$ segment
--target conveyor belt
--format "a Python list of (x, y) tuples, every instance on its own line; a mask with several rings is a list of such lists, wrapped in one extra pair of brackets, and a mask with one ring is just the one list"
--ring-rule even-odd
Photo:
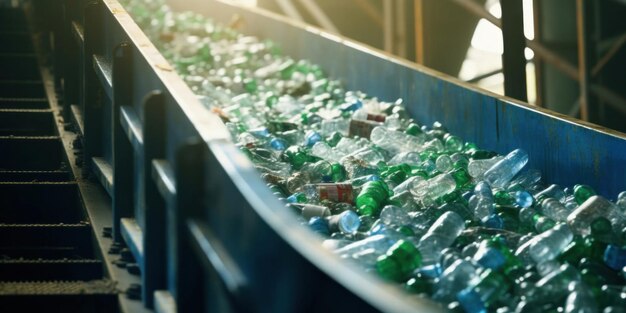
[(55, 118), (55, 113), (48, 100), (30, 32), (24, 15), (20, 9), (0, 9), (0, 16), (0, 312), (29, 312), (41, 310), (71, 312), (117, 312), (117, 296), (119, 292), (114, 282), (107, 278), (105, 267), (95, 248), (94, 231), (83, 207), (78, 184), (72, 173)]

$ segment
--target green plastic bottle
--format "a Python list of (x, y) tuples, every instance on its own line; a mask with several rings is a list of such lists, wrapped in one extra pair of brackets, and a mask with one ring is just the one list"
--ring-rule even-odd
[(421, 265), (421, 255), (418, 249), (410, 242), (404, 240), (400, 240), (389, 248), (385, 255), (380, 256), (377, 260), (376, 267), (377, 272), (384, 278), (390, 280), (399, 282), (407, 279), (411, 275), (413, 271)]
[(380, 212), (384, 203), (389, 197), (389, 191), (387, 186), (384, 182), (380, 181), (370, 181), (365, 183), (362, 188), (356, 199), (356, 203), (357, 211), (360, 215), (373, 216), (377, 216)]

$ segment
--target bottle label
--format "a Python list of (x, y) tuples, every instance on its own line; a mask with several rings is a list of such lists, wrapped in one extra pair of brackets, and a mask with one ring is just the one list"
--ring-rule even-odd
[(317, 184), (317, 189), (319, 196), (319, 200), (329, 200), (335, 202), (353, 203), (353, 192), (352, 185), (346, 184), (320, 183), (322, 184)]
[(382, 123), (386, 121), (386, 117), (388, 116), (381, 114), (372, 114), (368, 113), (366, 119), (370, 121), (373, 121)]
[(350, 121), (349, 132), (350, 137), (356, 136), (365, 138), (369, 139), (371, 133), (374, 128), (382, 124), (374, 121), (358, 120), (354, 119)]

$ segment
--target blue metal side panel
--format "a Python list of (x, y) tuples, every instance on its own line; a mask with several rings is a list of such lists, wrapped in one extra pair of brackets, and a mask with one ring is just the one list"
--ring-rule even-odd
[[(249, 289), (256, 291), (250, 293), (250, 303), (265, 303), (264, 307), (258, 309), (264, 312), (298, 312), (317, 304), (313, 300), (319, 296), (304, 292), (310, 286), (315, 285), (314, 271), (295, 250), (289, 248), (285, 241), (250, 207), (263, 199), (273, 200), (274, 195), (269, 192), (262, 182), (247, 181), (254, 186), (253, 190), (238, 190), (236, 181), (223, 179), (228, 173), (216, 163), (215, 156), (210, 156), (206, 163), (211, 165), (207, 170), (207, 183), (204, 200), (206, 221), (216, 236), (220, 239), (247, 279)], [(224, 312), (224, 303), (212, 303), (207, 311)], [(256, 174), (254, 168), (238, 168), (243, 173)], [(260, 191), (255, 195), (261, 198), (252, 201), (246, 196), (252, 196), (253, 191)], [(355, 301), (349, 304), (358, 307), (359, 303)], [(224, 153), (228, 156), (228, 150), (220, 149)], [(207, 292), (215, 293), (210, 287)], [(271, 268), (280, 269), (270, 271)], [(218, 277), (211, 277), (216, 281)]]
[[(132, 103), (129, 105), (133, 105), (141, 120), (144, 120), (142, 103), (147, 93), (155, 89), (155, 86), (161, 86), (162, 84), (155, 75), (148, 75), (152, 70), (149, 64), (145, 62), (134, 62), (133, 73), (133, 77), (136, 77), (138, 79), (133, 80), (133, 88)], [(140, 58), (139, 53), (135, 53), (133, 57)]]
[(312, 28), (305, 28), (285, 21), (261, 10), (241, 8), (215, 1), (204, 2), (190, 1), (185, 4), (171, 4), (183, 8), (194, 8), (223, 23), (228, 23), (236, 15), (243, 19), (243, 33), (274, 40), (287, 54), (300, 59), (308, 59), (319, 64), (330, 76), (343, 82), (348, 89), (362, 90), (383, 100), (394, 101), (400, 97), (407, 103), (410, 113), (418, 122), (429, 125), (439, 120), (452, 132), (487, 149), (491, 149), (504, 154), (516, 148), (528, 150), (531, 160), (528, 166), (542, 171), (545, 181), (566, 186), (581, 183), (592, 185), (600, 194), (613, 198), (626, 187), (626, 141), (623, 134), (602, 129), (597, 126), (588, 126), (551, 112), (531, 107), (478, 89), (446, 76), (410, 63), (398, 60), (379, 52)]
[(167, 130), (166, 135), (168, 144), (166, 148), (166, 153), (167, 159), (172, 161), (175, 160), (176, 153), (180, 147), (181, 143), (193, 136), (198, 136), (197, 132), (193, 128), (184, 114), (175, 102), (169, 103), (166, 108), (167, 122)]
[(626, 189), (626, 141), (622, 138), (564, 120), (538, 113), (523, 107), (498, 102), (499, 140), (497, 148), (512, 149), (517, 145), (529, 151), (531, 160), (529, 166), (542, 170), (547, 181), (567, 186), (577, 183), (589, 184), (602, 194), (613, 198), (620, 192)]

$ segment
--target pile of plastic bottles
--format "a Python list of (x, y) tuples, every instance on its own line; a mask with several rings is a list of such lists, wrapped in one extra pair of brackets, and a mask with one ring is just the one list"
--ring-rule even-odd
[(233, 140), (252, 160), (272, 191), (300, 216), (301, 221), (324, 239), (323, 245), (367, 271), (373, 272), (413, 293), (438, 301), (454, 312), (626, 312), (626, 230), (626, 193), (622, 192), (614, 203), (596, 194), (591, 186), (581, 185), (564, 188), (543, 182), (539, 171), (524, 168), (530, 156), (519, 148), (505, 155), (481, 149), (450, 133), (439, 122), (429, 127), (410, 119), (401, 102), (384, 102), (357, 91), (345, 91), (339, 82), (326, 77), (319, 66), (282, 55), (275, 44), (242, 34), (191, 12), (174, 13), (161, 1), (135, 0), (126, 2), (130, 13), (207, 107), (220, 115), (231, 132)]

